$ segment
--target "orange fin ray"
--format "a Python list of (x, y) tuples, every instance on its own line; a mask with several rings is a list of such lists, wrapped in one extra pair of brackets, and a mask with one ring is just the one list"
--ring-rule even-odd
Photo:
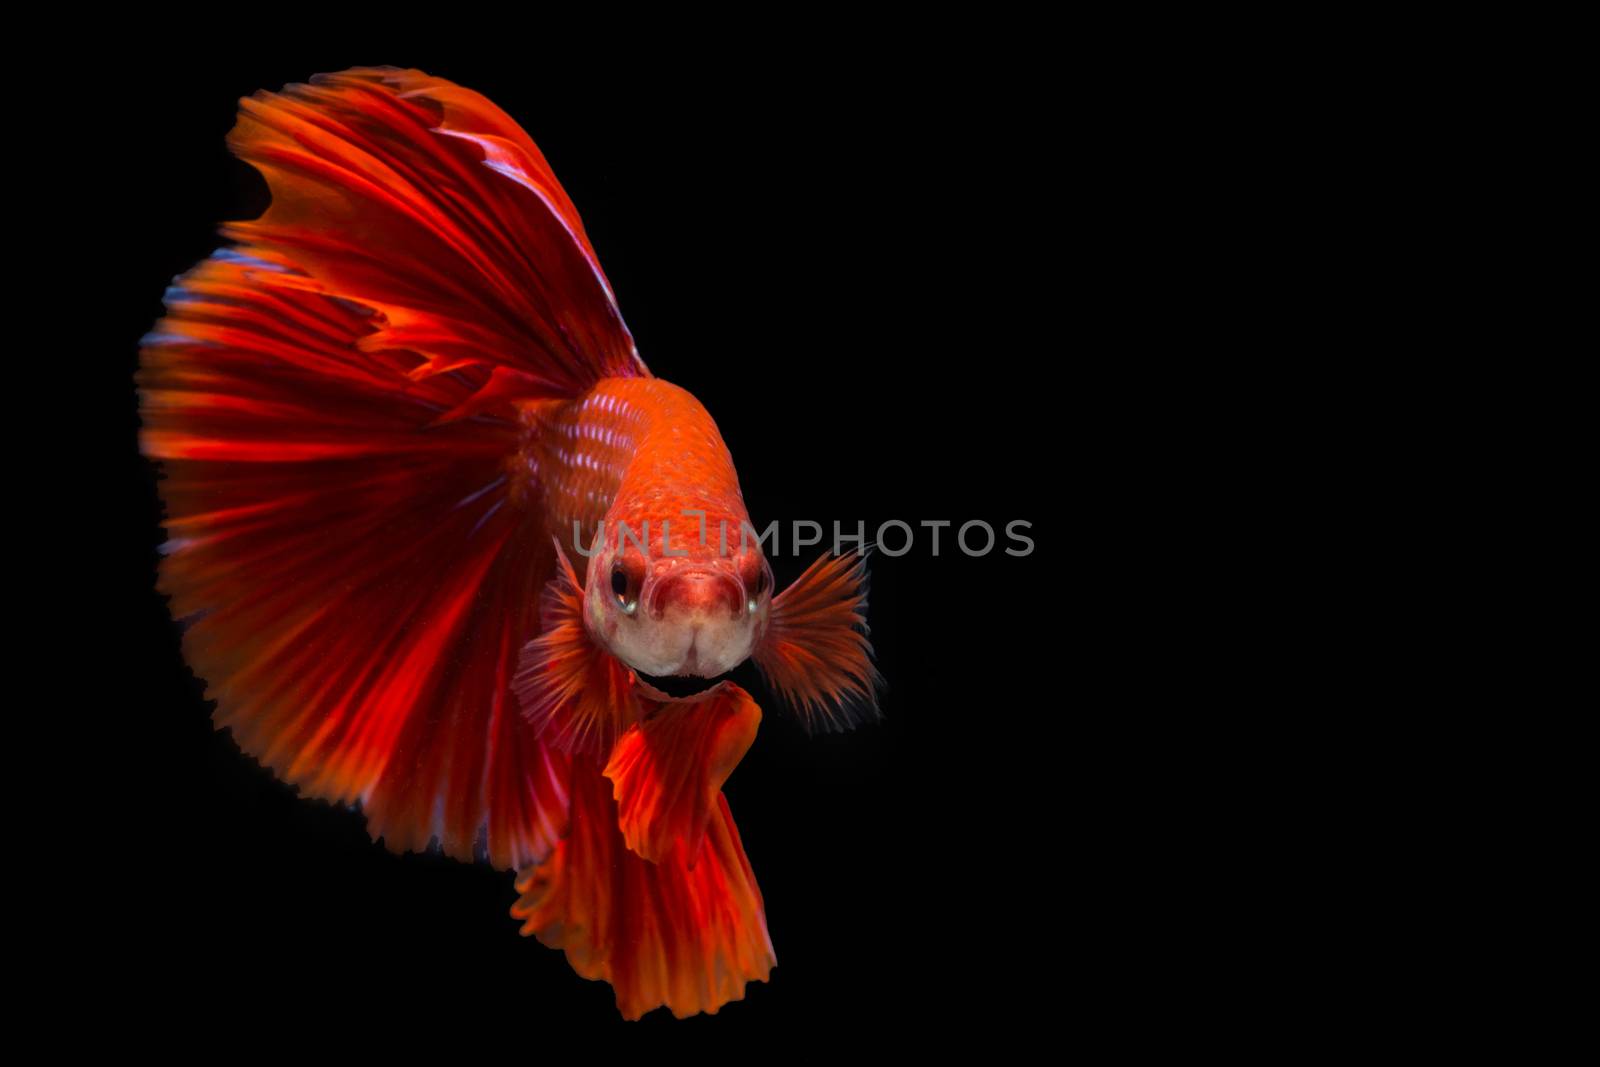
[(795, 709), (808, 730), (841, 731), (880, 717), (877, 698), (885, 683), (874, 663), (865, 620), (868, 586), (865, 557), (855, 553), (822, 557), (772, 601), (767, 631), (752, 655), (759, 669), (785, 702)]
[(680, 1018), (701, 1012), (714, 1013), (726, 1002), (742, 999), (749, 981), (766, 981), (776, 961), (766, 924), (762, 898), (724, 796), (718, 792), (697, 862), (691, 869), (681, 840), (658, 862), (649, 862), (628, 848), (618, 828), (618, 813), (610, 782), (584, 760), (573, 766), (571, 830), (545, 863), (519, 872), (513, 916), (523, 922), (522, 932), (565, 952), (575, 971), (586, 978), (611, 982), (620, 1014), (632, 1020), (661, 1005)]
[(619, 828), (629, 849), (654, 863), (666, 859), (676, 843), (681, 842), (688, 866), (693, 867), (722, 786), (753, 743), (762, 714), (749, 693), (727, 681), (697, 698), (669, 702), (627, 731), (618, 742), (603, 773), (612, 782), (619, 813)]
[(526, 720), (533, 724), (533, 732), (546, 743), (565, 752), (597, 755), (603, 762), (620, 736), (642, 717), (644, 709), (636, 693), (633, 672), (592, 639), (583, 622), (583, 590), (567, 557), (557, 544), (557, 571), (540, 596), (541, 633), (524, 647), (513, 686)]

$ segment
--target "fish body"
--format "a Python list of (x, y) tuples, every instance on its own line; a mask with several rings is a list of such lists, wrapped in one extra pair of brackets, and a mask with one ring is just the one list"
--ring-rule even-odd
[(160, 464), (168, 534), (159, 583), (185, 627), (184, 652), (242, 748), (310, 796), (360, 804), (373, 837), (396, 851), (429, 849), (514, 870), (524, 931), (565, 952), (579, 974), (612, 982), (622, 1014), (714, 1012), (775, 964), (759, 890), (721, 787), (753, 742), (762, 713), (749, 693), (725, 680), (691, 697), (669, 697), (652, 677), (717, 677), (749, 657), (808, 727), (841, 728), (877, 714), (878, 677), (864, 633), (865, 567), (859, 557), (823, 558), (781, 594), (749, 521), (733, 460), (709, 412), (687, 391), (653, 376), (639, 357), (575, 209), (527, 133), (480, 95), (416, 71), (363, 67), (244, 100), (229, 146), (266, 176), (274, 199), (262, 218), (223, 227), (230, 243), (174, 282), (162, 320), (141, 346), (142, 450)]
[[(752, 532), (732, 459), (709, 413), (689, 392), (669, 383), (654, 379), (603, 379), (580, 400), (560, 405), (551, 414), (535, 409), (526, 453), (530, 483), (540, 491), (546, 521), (569, 551), (590, 558), (585, 587), (597, 590), (588, 612), (590, 626), (631, 664), (653, 675), (689, 674), (711, 677), (726, 672), (748, 657), (759, 634), (772, 576)], [(670, 613), (696, 616), (680, 625), (652, 627), (649, 622)], [(611, 610), (606, 592), (637, 603), (632, 613)]]

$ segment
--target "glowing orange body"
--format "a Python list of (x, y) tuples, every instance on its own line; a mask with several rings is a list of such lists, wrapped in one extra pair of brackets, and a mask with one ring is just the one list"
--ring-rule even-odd
[(656, 378), (606, 378), (579, 400), (528, 406), (523, 417), (528, 433), (519, 456), (531, 495), (535, 491), (547, 525), (569, 553), (580, 553), (574, 539), (574, 523), (583, 533), (585, 550), (603, 520), (608, 537), (618, 537), (621, 523), (643, 542), (648, 531), (648, 556), (660, 560), (670, 553), (697, 558), (729, 553), (738, 543), (747, 515), (732, 459), (708, 411), (686, 390)]

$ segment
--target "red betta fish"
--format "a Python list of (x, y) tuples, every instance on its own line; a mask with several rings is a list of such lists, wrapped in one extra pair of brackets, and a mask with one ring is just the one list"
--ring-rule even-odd
[(664, 1005), (677, 1016), (716, 1011), (775, 965), (761, 897), (721, 786), (751, 745), (762, 713), (748, 693), (729, 681), (680, 700), (640, 676), (718, 676), (749, 657), (809, 727), (839, 729), (877, 715), (878, 676), (864, 632), (865, 570), (860, 556), (823, 557), (780, 595), (748, 519), (732, 460), (710, 415), (689, 392), (652, 376), (639, 357), (575, 209), (528, 134), (481, 95), (410, 69), (347, 70), (244, 100), (228, 145), (267, 178), (273, 198), (263, 217), (222, 227), (231, 242), (177, 280), (141, 353), (142, 450), (161, 464), (167, 535), (159, 584), (185, 628), (184, 652), (241, 747), (307, 795), (362, 806), (371, 834), (395, 851), (428, 849), (517, 871), (514, 916), (587, 978), (608, 980), (627, 1019)]

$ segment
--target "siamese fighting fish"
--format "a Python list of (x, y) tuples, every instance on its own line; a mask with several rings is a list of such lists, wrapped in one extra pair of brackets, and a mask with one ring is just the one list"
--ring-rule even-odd
[(861, 553), (823, 556), (781, 593), (745, 508), (733, 461), (710, 414), (692, 394), (653, 375), (639, 356), (576, 210), (529, 135), (481, 94), (414, 70), (361, 67), (243, 99), (227, 144), (266, 178), (272, 202), (261, 218), (223, 225), (224, 246), (174, 281), (160, 322), (141, 344), (141, 449), (159, 465), (166, 534), (158, 584), (184, 628), (184, 654), (239, 746), (305, 795), (360, 807), (372, 836), (396, 852), (429, 850), (514, 871), (522, 931), (563, 952), (579, 975), (611, 983), (621, 1015), (631, 1019), (663, 1005), (678, 1017), (716, 1011), (776, 965), (760, 892), (722, 787), (753, 742), (762, 713), (749, 692), (724, 679), (686, 697), (671, 676), (714, 679), (752, 658), (775, 698), (813, 729), (842, 729), (877, 717), (882, 681), (866, 636), (866, 571)]

